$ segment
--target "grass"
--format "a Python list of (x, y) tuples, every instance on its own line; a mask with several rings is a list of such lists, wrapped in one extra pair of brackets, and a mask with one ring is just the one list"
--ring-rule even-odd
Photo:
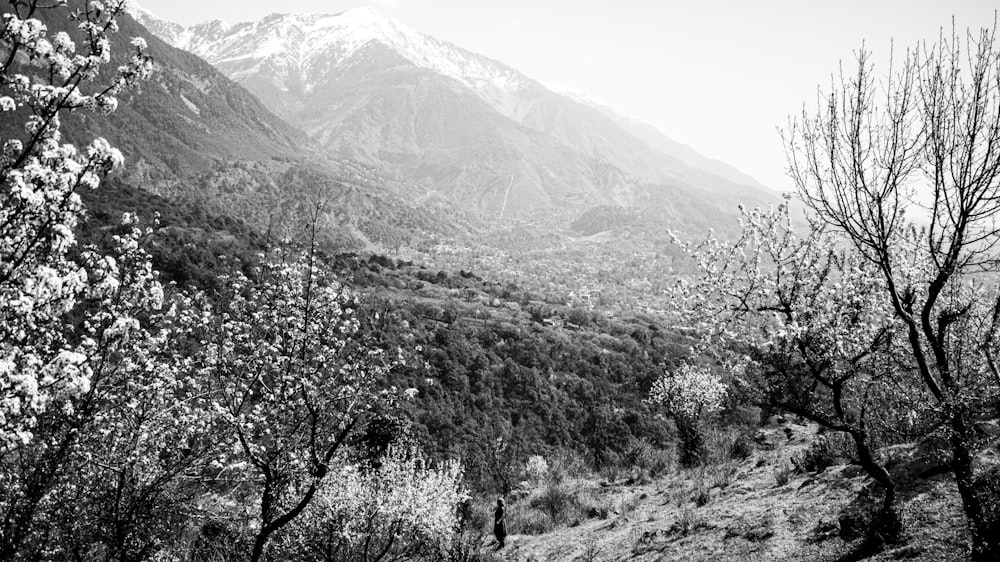
[[(582, 480), (563, 480), (558, 482), (549, 481), (532, 490), (523, 498), (510, 502), (507, 512), (508, 533), (515, 534), (540, 535), (561, 527), (574, 526), (591, 519), (607, 519), (613, 511), (610, 500), (601, 496), (591, 485), (584, 484)], [(490, 520), (485, 531), (492, 532)]]
[[(811, 427), (796, 425), (789, 440), (783, 426), (767, 427), (765, 436), (776, 443), (774, 450), (762, 447), (740, 461), (740, 433), (712, 438), (715, 463), (687, 469), (674, 468), (653, 479), (636, 489), (626, 482), (602, 482), (593, 474), (591, 480), (564, 478), (557, 488), (542, 482), (508, 512), (513, 516), (532, 520), (536, 530), (564, 528), (558, 533), (515, 541), (518, 559), (596, 560), (628, 555), (648, 561), (664, 554), (678, 560), (753, 559), (800, 559), (833, 560), (852, 551), (864, 537), (842, 537), (840, 526), (845, 508), (865, 490), (860, 478), (844, 478), (839, 471), (828, 470), (807, 478), (798, 474), (805, 462), (814, 471), (828, 460), (841, 458), (837, 444), (827, 441), (836, 434), (816, 434)], [(953, 482), (944, 477), (926, 482), (919, 495), (903, 498), (904, 515), (912, 532), (911, 542), (882, 554), (890, 559), (960, 559), (967, 540)], [(988, 473), (984, 470), (985, 487), (1000, 489), (1000, 468)], [(584, 512), (583, 505), (598, 505), (604, 522), (595, 521), (597, 512)], [(644, 445), (636, 445), (634, 459), (647, 454)], [(643, 472), (633, 467), (630, 481)], [(792, 487), (798, 478), (810, 485)]]
[(774, 470), (775, 482), (777, 487), (785, 486), (790, 480), (793, 471), (792, 467), (785, 463), (780, 463)]

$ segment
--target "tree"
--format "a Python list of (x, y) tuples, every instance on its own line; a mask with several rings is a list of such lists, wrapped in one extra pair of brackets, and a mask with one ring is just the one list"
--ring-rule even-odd
[(130, 61), (93, 94), (84, 94), (80, 87), (96, 80), (101, 67), (111, 60), (107, 34), (116, 30), (115, 19), (124, 2), (113, 2), (106, 10), (95, 3), (68, 14), (78, 22), (85, 39), (78, 54), (77, 45), (64, 31), (48, 39), (45, 24), (31, 16), (57, 7), (24, 1), (12, 3), (13, 12), (4, 14), (0, 38), (2, 61), (0, 68), (0, 111), (27, 116), (24, 128), (27, 137), (4, 140), (0, 161), (0, 371), (0, 449), (31, 441), (37, 417), (55, 403), (80, 396), (88, 390), (90, 374), (85, 351), (66, 334), (66, 317), (87, 291), (100, 289), (90, 284), (84, 266), (70, 255), (76, 241), (73, 230), (84, 210), (77, 189), (95, 189), (101, 177), (124, 162), (121, 153), (99, 137), (82, 153), (71, 144), (60, 144), (60, 113), (83, 108), (108, 114), (117, 107), (117, 95), (148, 75), (152, 61), (143, 54), (144, 41), (135, 39), (136, 52)]
[[(761, 395), (764, 405), (796, 413), (827, 428), (848, 434), (854, 442), (861, 465), (884, 491), (882, 507), (872, 539), (893, 541), (899, 538), (901, 522), (896, 501), (896, 485), (885, 467), (876, 461), (875, 446), (897, 437), (898, 429), (916, 431), (911, 413), (918, 399), (911, 390), (914, 382), (894, 368), (898, 328), (881, 287), (882, 281), (877, 269), (846, 248), (844, 239), (816, 226), (803, 238), (797, 237), (787, 201), (774, 210), (741, 209), (741, 235), (731, 243), (711, 237), (699, 245), (681, 244), (681, 248), (697, 265), (697, 274), (679, 282), (672, 292), (675, 317), (700, 332), (704, 346), (713, 345), (730, 363), (742, 367), (745, 383)], [(700, 405), (704, 382), (674, 380), (675, 394), (693, 396), (686, 401)]]
[(421, 556), (431, 559), (441, 556), (458, 529), (458, 505), (470, 497), (461, 489), (462, 466), (454, 459), (433, 467), (417, 447), (395, 444), (390, 446), (378, 460), (377, 465), (352, 464), (342, 460), (340, 468), (324, 482), (316, 500), (290, 530), (282, 548), (297, 559), (323, 561), (339, 561), (356, 560), (364, 562), (387, 560), (411, 560)]
[(666, 372), (655, 380), (650, 391), (650, 402), (664, 406), (675, 421), (681, 440), (681, 450), (680, 461), (683, 466), (692, 467), (702, 465), (706, 459), (706, 448), (701, 426), (705, 417), (720, 410), (727, 391), (726, 385), (708, 369), (684, 363), (679, 368)]
[[(124, 2), (48, 3), (21, 0), (7, 3), (0, 34), (0, 109), (8, 121), (25, 120), (21, 137), (3, 140), (0, 158), (0, 558), (54, 556), (73, 541), (78, 524), (63, 509), (105, 477), (106, 463), (118, 450), (119, 427), (111, 421), (133, 401), (145, 401), (158, 394), (164, 403), (176, 398), (166, 388), (151, 389), (162, 372), (155, 365), (159, 340), (152, 332), (150, 319), (165, 298), (147, 255), (138, 248), (139, 233), (129, 216), (111, 251), (77, 247), (74, 229), (83, 212), (78, 190), (97, 188), (103, 176), (123, 163), (122, 154), (100, 137), (83, 150), (61, 142), (60, 118), (63, 113), (84, 109), (106, 115), (117, 108), (117, 97), (148, 75), (153, 66), (141, 38), (132, 40), (133, 52), (116, 71), (99, 81), (100, 70), (111, 61), (109, 34), (114, 32)], [(108, 557), (129, 558), (123, 544), (139, 523), (119, 520), (117, 538), (86, 537), (85, 542), (102, 542)], [(69, 17), (78, 31), (49, 34), (43, 18)], [(124, 435), (148, 435), (150, 427), (143, 420)], [(162, 450), (163, 442), (153, 437), (139, 447)], [(111, 439), (97, 438), (105, 430)], [(155, 512), (155, 502), (144, 507)]]
[(335, 460), (375, 404), (396, 399), (396, 389), (385, 386), (385, 376), (401, 360), (397, 353), (387, 352), (359, 333), (356, 297), (320, 264), (314, 248), (306, 252), (289, 252), (280, 259), (265, 259), (253, 273), (253, 279), (238, 271), (224, 277), (225, 293), (217, 297), (215, 306), (202, 300), (204, 324), (199, 329), (205, 344), (199, 356), (201, 379), (212, 383), (216, 416), (226, 433), (222, 436), (227, 452), (216, 462), (233, 480), (248, 482), (241, 492), (255, 512), (246, 525), (254, 532), (249, 560), (261, 560), (272, 537), (300, 516), (315, 498), (325, 478), (336, 468)]
[(791, 121), (785, 140), (790, 172), (803, 199), (820, 220), (845, 235), (850, 244), (883, 277), (880, 290), (902, 328), (909, 362), (920, 380), (926, 401), (936, 408), (950, 430), (951, 462), (969, 525), (975, 560), (1000, 559), (1000, 520), (995, 512), (996, 496), (977, 479), (974, 469), (977, 441), (971, 422), (997, 398), (996, 330), (1000, 312), (1000, 292), (984, 285), (1000, 264), (997, 214), (1000, 208), (1000, 60), (995, 26), (961, 40), (955, 31), (932, 44), (919, 44), (880, 82), (867, 50), (860, 50), (855, 73), (840, 76), (827, 93), (820, 93), (815, 112), (805, 111)]
[(37, 440), (16, 450), (16, 456), (3, 459), (0, 465), (15, 485), (7, 489), (8, 523), (16, 531), (4, 538), (16, 539), (19, 529), (24, 530), (22, 552), (42, 552), (53, 555), (125, 561), (148, 559), (168, 547), (164, 540), (186, 517), (184, 510), (194, 490), (187, 483), (204, 469), (212, 446), (200, 381), (186, 375), (192, 371), (186, 348), (187, 319), (176, 308), (185, 306), (185, 299), (172, 297), (170, 309), (159, 311), (163, 297), (148, 255), (139, 244), (151, 231), (140, 229), (127, 214), (120, 234), (111, 235), (112, 245), (107, 255), (90, 254), (106, 267), (89, 266), (89, 280), (94, 288), (84, 305), (82, 329), (91, 342), (86, 345), (91, 384), (85, 394), (39, 417)]

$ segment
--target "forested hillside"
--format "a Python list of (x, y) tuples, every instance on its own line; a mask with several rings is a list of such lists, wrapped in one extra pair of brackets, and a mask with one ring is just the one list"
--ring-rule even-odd
[[(596, 465), (621, 462), (622, 453), (640, 439), (663, 448), (673, 440), (671, 424), (644, 402), (653, 379), (687, 355), (691, 339), (664, 325), (662, 318), (640, 314), (609, 314), (569, 305), (528, 288), (482, 280), (475, 272), (437, 270), (383, 256), (350, 254), (327, 255), (326, 265), (362, 296), (362, 310), (373, 320), (365, 327), (378, 335), (386, 347), (400, 346), (412, 357), (407, 366), (394, 374), (391, 384), (420, 391), (413, 401), (404, 403), (400, 412), (412, 425), (413, 435), (440, 458), (462, 457), (470, 473), (485, 490), (494, 487), (479, 456), (499, 437), (516, 444), (521, 456), (569, 451), (580, 454)], [(146, 245), (162, 280), (212, 293), (219, 291), (219, 279), (233, 268), (257, 263), (267, 244), (265, 236), (238, 219), (212, 214), (199, 206), (182, 207), (113, 182), (87, 195), (88, 215), (80, 239), (97, 242), (108, 238), (123, 211), (160, 219)]]

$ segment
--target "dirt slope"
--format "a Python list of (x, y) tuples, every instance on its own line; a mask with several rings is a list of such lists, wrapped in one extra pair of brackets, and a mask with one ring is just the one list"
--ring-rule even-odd
[[(605, 519), (597, 518), (537, 536), (512, 535), (506, 548), (496, 553), (501, 559), (516, 561), (714, 561), (843, 560), (858, 559), (855, 554), (863, 539), (841, 531), (857, 519), (844, 516), (870, 482), (856, 466), (836, 465), (816, 474), (800, 474), (790, 470), (792, 456), (800, 453), (815, 439), (816, 427), (794, 424), (765, 428), (759, 435), (762, 447), (750, 459), (702, 469), (688, 470), (645, 484), (627, 486), (605, 482), (598, 485), (599, 492), (614, 508)], [(956, 492), (948, 474), (913, 484), (904, 493), (904, 516), (908, 530), (908, 542), (865, 559), (876, 560), (965, 560), (965, 536)]]

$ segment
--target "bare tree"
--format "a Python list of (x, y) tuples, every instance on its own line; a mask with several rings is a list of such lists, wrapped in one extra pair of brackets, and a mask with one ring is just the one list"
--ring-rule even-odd
[(908, 353), (928, 399), (937, 409), (950, 432), (951, 462), (972, 536), (974, 560), (1000, 560), (1000, 527), (991, 509), (996, 500), (978, 481), (973, 469), (977, 444), (972, 423), (996, 397), (997, 378), (990, 376), (1000, 304), (996, 290), (988, 290), (980, 281), (998, 270), (1000, 235), (996, 219), (1000, 204), (1000, 59), (994, 26), (960, 38), (955, 31), (907, 52), (900, 66), (893, 65), (882, 82), (876, 76), (869, 52), (863, 48), (857, 55), (857, 71), (832, 82), (830, 93), (819, 93), (817, 109), (793, 119), (784, 137), (790, 172), (804, 201), (823, 221), (844, 232), (859, 252), (880, 270), (893, 312), (903, 325)]

